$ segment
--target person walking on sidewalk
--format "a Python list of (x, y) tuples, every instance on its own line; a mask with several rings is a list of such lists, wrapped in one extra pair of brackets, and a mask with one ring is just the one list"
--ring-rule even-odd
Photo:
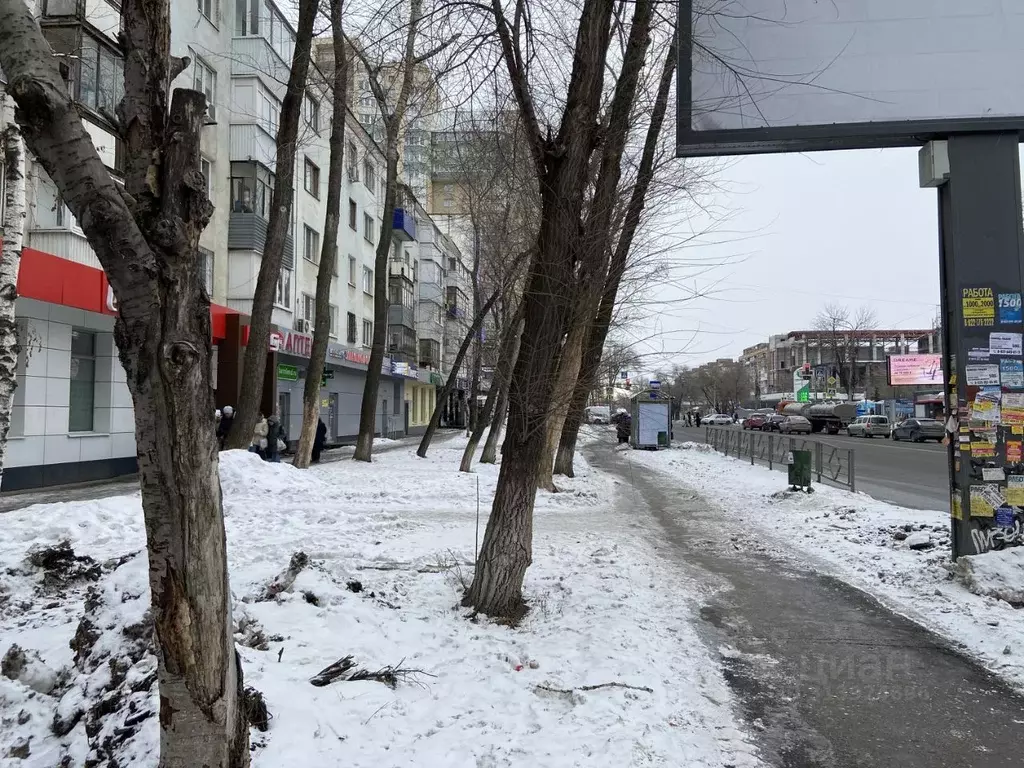
[(224, 440), (229, 433), (233, 424), (234, 411), (232, 406), (228, 405), (223, 408), (220, 419), (217, 425), (216, 435), (218, 440), (219, 448), (223, 451)]
[(267, 420), (261, 412), (259, 419), (254, 428), (253, 438), (249, 451), (259, 454), (261, 458), (266, 458), (266, 452), (268, 444), (267, 437), (269, 428)]
[(320, 417), (318, 420), (312, 449), (311, 460), (314, 463), (318, 463), (326, 441), (327, 427)]
[(280, 419), (276, 414), (272, 414), (267, 421), (267, 446), (264, 457), (267, 461), (279, 463), (282, 446), (286, 446), (286, 433)]

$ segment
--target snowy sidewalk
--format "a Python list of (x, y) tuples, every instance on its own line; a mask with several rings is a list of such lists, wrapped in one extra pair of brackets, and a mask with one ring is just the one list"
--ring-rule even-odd
[[(659, 472), (698, 492), (721, 507), (722, 535), (740, 541), (746, 547), (829, 574), (877, 598), (890, 609), (931, 630), (980, 661), (989, 670), (1024, 688), (1024, 613), (996, 595), (1024, 600), (1024, 547), (963, 559), (959, 570), (949, 563), (949, 520), (948, 511), (921, 511), (879, 502), (865, 495), (815, 484), (815, 494), (788, 493), (784, 474), (711, 452), (707, 445), (689, 442), (658, 453), (629, 452), (628, 460)], [(971, 565), (976, 574), (970, 590), (953, 573)]]
[[(253, 765), (260, 766), (451, 767), (686, 766), (690, 768), (751, 768), (760, 765), (750, 740), (734, 719), (732, 694), (694, 629), (693, 585), (679, 569), (651, 553), (649, 535), (619, 503), (611, 479), (586, 467), (557, 494), (538, 495), (533, 560), (525, 588), (532, 610), (518, 629), (470, 618), (458, 605), (461, 584), (471, 577), (479, 487), (482, 536), (498, 467), (480, 465), (476, 474), (457, 473), (464, 437), (436, 444), (427, 460), (416, 459), (411, 448), (381, 453), (371, 466), (344, 461), (302, 471), (241, 452), (222, 453), (221, 476), (225, 499), (231, 581), (246, 681), (264, 694), (273, 717), (267, 733), (253, 732)], [(45, 660), (26, 681), (47, 688), (46, 668), (62, 672), (50, 694), (34, 693), (24, 684), (0, 677), (0, 760), (13, 748), (30, 755), (11, 764), (26, 768), (52, 768), (67, 754), (69, 767), (83, 766), (87, 757), (143, 768), (156, 765), (154, 659), (147, 649), (144, 617), (148, 599), (141, 507), (136, 495), (31, 507), (4, 515), (5, 537), (0, 543), (0, 655), (15, 643)], [(348, 654), (368, 671), (395, 664), (415, 671), (393, 689), (377, 682), (339, 682), (315, 688), (308, 679)], [(25, 557), (31, 547), (63, 540), (92, 560), (64, 569), (32, 564)], [(272, 602), (250, 601), (300, 550), (312, 560), (292, 588)], [(77, 666), (69, 645), (85, 611), (98, 636), (80, 647)]]

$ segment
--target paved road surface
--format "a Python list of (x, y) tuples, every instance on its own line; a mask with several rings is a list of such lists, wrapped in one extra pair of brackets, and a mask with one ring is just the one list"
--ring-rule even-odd
[[(875, 498), (911, 508), (947, 510), (949, 505), (946, 457), (946, 447), (934, 442), (917, 444), (880, 438), (853, 438), (845, 435), (811, 435), (812, 439), (855, 450), (857, 490), (865, 492)], [(687, 428), (676, 423), (675, 438), (704, 442), (705, 428)]]
[(628, 458), (611, 451), (611, 440), (587, 450), (591, 464), (615, 473), (629, 490), (622, 494), (622, 503), (636, 508), (636, 516), (652, 515), (658, 535), (654, 545), (718, 589), (700, 609), (704, 640), (713, 653), (724, 647), (736, 650), (721, 654), (722, 670), (736, 694), (767, 763), (775, 768), (1000, 768), (1024, 765), (1024, 700), (1009, 687), (945, 645), (942, 640), (836, 580), (770, 560), (757, 552), (756, 538), (734, 533), (724, 514), (687, 489), (645, 469), (641, 452), (628, 452)]

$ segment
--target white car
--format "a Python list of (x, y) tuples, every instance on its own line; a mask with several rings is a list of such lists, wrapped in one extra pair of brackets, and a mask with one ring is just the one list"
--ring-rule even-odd
[(732, 416), (724, 414), (714, 414), (702, 419), (702, 423), (710, 425), (730, 425), (734, 423)]

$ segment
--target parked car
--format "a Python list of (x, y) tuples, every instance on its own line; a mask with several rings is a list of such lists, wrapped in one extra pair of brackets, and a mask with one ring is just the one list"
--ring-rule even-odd
[(886, 436), (890, 434), (891, 426), (888, 418), (884, 416), (868, 415), (870, 416), (861, 416), (854, 420), (847, 428), (848, 435), (852, 437), (874, 437), (879, 435)]
[(610, 423), (610, 407), (605, 405), (588, 406), (585, 411), (587, 423), (600, 425)]
[(797, 416), (792, 415), (784, 417), (778, 428), (780, 433), (785, 434), (810, 434), (812, 430), (810, 421), (802, 416)]
[(909, 418), (894, 426), (892, 430), (892, 437), (893, 441), (908, 440), (915, 442), (920, 442), (933, 439), (941, 443), (945, 434), (945, 427), (939, 420), (923, 418)]
[(754, 413), (745, 418), (742, 422), (742, 428), (745, 430), (760, 430), (769, 417), (769, 414), (759, 413)]
[(732, 415), (722, 414), (713, 414), (702, 419), (702, 423), (710, 425), (730, 425), (734, 423)]
[(786, 418), (786, 416), (779, 414), (771, 414), (764, 422), (761, 428), (762, 431), (771, 432), (780, 430), (780, 425)]

